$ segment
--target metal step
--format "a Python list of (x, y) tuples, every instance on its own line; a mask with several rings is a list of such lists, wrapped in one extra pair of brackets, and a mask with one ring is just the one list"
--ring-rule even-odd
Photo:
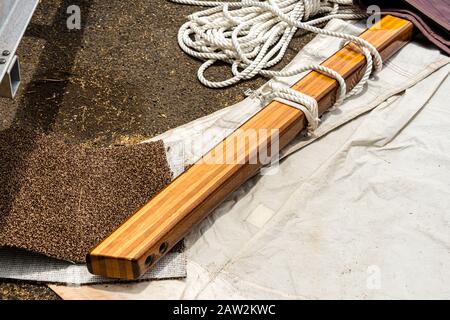
[(20, 82), (20, 69), (19, 60), (15, 53), (36, 8), (38, 4), (39, 0), (0, 0), (0, 96), (13, 98), (17, 92)]

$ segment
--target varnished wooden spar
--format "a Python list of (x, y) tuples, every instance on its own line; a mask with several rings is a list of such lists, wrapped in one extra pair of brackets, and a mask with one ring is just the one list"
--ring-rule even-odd
[[(90, 252), (87, 257), (88, 267), (91, 273), (113, 278), (128, 279), (137, 279), (149, 269), (189, 231), (192, 227), (203, 219), (231, 193), (260, 169), (261, 163), (249, 163), (251, 156), (260, 145), (266, 143), (270, 148), (272, 140), (270, 136), (266, 139), (260, 138), (257, 145), (245, 142), (241, 150), (234, 149), (241, 161), (213, 164), (209, 161), (222, 150), (227, 150), (231, 141), (240, 140), (239, 136), (250, 130), (266, 129), (269, 133), (278, 130), (279, 138), (279, 147), (283, 148), (305, 128), (306, 123), (304, 114), (299, 110), (278, 102), (273, 102), (241, 126), (241, 128), (221, 143), (159, 193)], [(361, 37), (374, 45), (380, 52), (384, 60), (388, 59), (411, 38), (413, 26), (409, 21), (386, 15), (378, 24), (364, 32)], [(337, 91), (337, 84), (335, 80), (316, 72), (311, 72), (292, 87), (317, 99), (321, 114), (334, 104)], [(332, 56), (322, 64), (339, 72), (346, 80), (349, 90), (361, 79), (365, 64), (365, 59), (360, 53), (347, 46)]]

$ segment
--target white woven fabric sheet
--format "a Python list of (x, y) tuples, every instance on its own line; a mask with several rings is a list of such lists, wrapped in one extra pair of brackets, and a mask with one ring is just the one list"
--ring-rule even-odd
[[(0, 278), (22, 280), (38, 282), (66, 284), (71, 285), (79, 285), (88, 284), (118, 282), (114, 279), (110, 279), (90, 274), (86, 265), (74, 264), (67, 262), (46, 257), (38, 254), (30, 253), (25, 251), (6, 248), (0, 248)], [(169, 253), (158, 262), (153, 269), (145, 274), (140, 280), (176, 278), (181, 278), (186, 276), (186, 259), (184, 253)]]

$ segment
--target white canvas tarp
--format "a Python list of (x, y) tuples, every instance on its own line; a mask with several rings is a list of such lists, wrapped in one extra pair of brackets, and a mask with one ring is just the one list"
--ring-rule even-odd
[[(319, 138), (300, 137), (283, 152), (292, 154), (282, 161), (277, 174), (255, 177), (240, 188), (211, 215), (186, 237), (188, 265), (187, 279), (144, 282), (130, 285), (67, 287), (51, 287), (65, 299), (88, 298), (141, 299), (164, 298), (216, 299), (267, 298), (450, 298), (450, 79), (450, 59), (427, 45), (412, 42), (387, 63), (383, 71), (370, 81), (368, 89), (362, 94), (348, 101), (337, 111), (327, 114), (317, 133)], [(259, 108), (250, 98), (241, 103), (161, 136), (169, 146), (180, 139), (184, 141), (201, 141), (205, 144), (220, 140), (222, 134), (237, 126)], [(312, 59), (320, 61), (332, 54), (341, 42), (320, 35), (297, 56), (296, 61)], [(328, 27), (336, 30), (357, 31), (356, 27), (334, 20)], [(172, 148), (169, 156), (175, 168), (184, 162)], [(198, 155), (185, 145), (185, 159), (195, 160)], [(204, 132), (209, 132), (209, 140), (205, 138)]]

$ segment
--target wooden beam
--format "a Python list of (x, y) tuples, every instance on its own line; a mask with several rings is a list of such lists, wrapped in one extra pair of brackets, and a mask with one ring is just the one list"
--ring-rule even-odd
[[(238, 148), (232, 143), (239, 140), (250, 130), (257, 133), (261, 129), (271, 132), (279, 132), (279, 148), (283, 148), (305, 128), (306, 122), (304, 114), (299, 110), (278, 102), (272, 102), (244, 124), (235, 132), (217, 146), (160, 192), (152, 199), (92, 250), (87, 257), (88, 267), (91, 273), (113, 278), (128, 279), (137, 279), (154, 265), (156, 261), (181, 240), (190, 229), (204, 218), (230, 194), (258, 171), (262, 167), (259, 162), (251, 162), (252, 156), (261, 145), (265, 143), (271, 148), (274, 136), (257, 136), (257, 143), (250, 143), (248, 137), (244, 137), (245, 143)], [(390, 16), (386, 16), (378, 24), (364, 32), (361, 37), (375, 46), (381, 54), (384, 60), (388, 59), (408, 41), (412, 35), (413, 25), (408, 21)], [(320, 114), (333, 105), (336, 97), (338, 86), (336, 81), (320, 73), (311, 72), (292, 87), (318, 100)], [(322, 64), (339, 72), (345, 78), (349, 91), (361, 79), (365, 66), (365, 57), (350, 46), (346, 46), (328, 59)], [(215, 164), (213, 160), (222, 151), (230, 149), (234, 150), (235, 161), (221, 161)]]

